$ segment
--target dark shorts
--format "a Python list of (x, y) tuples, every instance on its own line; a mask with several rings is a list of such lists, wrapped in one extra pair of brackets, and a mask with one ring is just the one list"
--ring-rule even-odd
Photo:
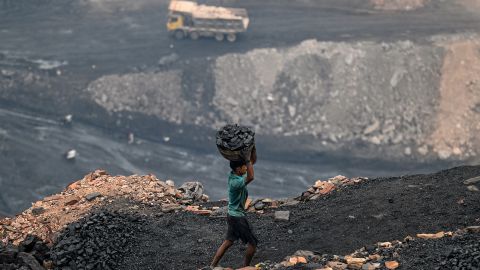
[(254, 234), (251, 226), (246, 218), (247, 217), (236, 217), (228, 215), (227, 218), (228, 228), (227, 232), (226, 239), (234, 242), (240, 238), (244, 244), (249, 243), (257, 247), (258, 241)]

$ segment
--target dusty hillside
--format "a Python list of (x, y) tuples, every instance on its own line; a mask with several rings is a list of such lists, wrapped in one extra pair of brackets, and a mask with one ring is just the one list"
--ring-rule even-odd
[[(468, 259), (469, 252), (475, 252), (480, 222), (479, 210), (480, 200), (480, 166), (455, 168), (428, 175), (418, 175), (376, 179), (336, 177), (318, 181), (297, 198), (284, 200), (256, 199), (249, 204), (249, 218), (260, 241), (255, 263), (265, 262), (261, 269), (314, 269), (330, 264), (360, 266), (373, 264), (384, 270), (391, 260), (399, 264), (401, 269), (433, 269), (438, 266), (464, 264), (474, 270), (475, 263)], [(111, 176), (102, 171), (97, 171), (72, 184), (61, 194), (48, 197), (14, 218), (0, 220), (0, 234), (4, 244), (11, 241), (20, 247), (0, 245), (0, 265), (12, 270), (21, 265), (36, 266), (35, 270), (48, 269), (142, 269), (197, 269), (208, 264), (211, 257), (223, 238), (225, 227), (225, 201), (205, 202), (206, 197), (198, 186), (174, 188), (171, 182), (165, 183), (152, 176)], [(222, 260), (222, 265), (235, 267), (240, 264), (242, 248), (238, 245)], [(415, 251), (419, 247), (428, 260), (420, 259)], [(424, 238), (440, 238), (435, 242), (422, 242)], [(453, 247), (447, 258), (437, 253), (443, 254)]]

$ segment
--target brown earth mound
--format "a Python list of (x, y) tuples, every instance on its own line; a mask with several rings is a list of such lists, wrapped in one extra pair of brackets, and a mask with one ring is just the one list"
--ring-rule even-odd
[[(30, 234), (34, 234), (47, 243), (52, 245), (60, 231), (64, 229), (68, 224), (75, 222), (89, 214), (97, 206), (105, 203), (109, 203), (119, 199), (126, 199), (141, 205), (156, 206), (164, 210), (181, 208), (181, 204), (191, 203), (193, 201), (184, 190), (177, 190), (170, 182), (166, 183), (158, 179), (153, 175), (140, 176), (136, 175), (128, 176), (111, 176), (101, 169), (87, 175), (82, 179), (72, 183), (61, 193), (47, 197), (33, 204), (30, 208), (13, 218), (6, 218), (0, 221), (0, 237), (5, 242), (11, 242), (18, 245)], [(200, 194), (199, 199), (203, 201), (208, 200), (208, 196)]]

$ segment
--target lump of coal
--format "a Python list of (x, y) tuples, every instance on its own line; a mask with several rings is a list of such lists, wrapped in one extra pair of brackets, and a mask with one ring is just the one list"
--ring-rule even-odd
[(216, 135), (216, 143), (217, 147), (228, 150), (235, 151), (246, 148), (250, 147), (254, 144), (254, 140), (255, 132), (247, 127), (240, 126), (237, 124), (232, 125), (227, 125), (218, 131)]

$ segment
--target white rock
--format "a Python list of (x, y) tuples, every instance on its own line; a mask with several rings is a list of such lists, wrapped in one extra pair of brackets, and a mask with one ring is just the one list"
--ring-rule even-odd
[(374, 132), (375, 131), (380, 127), (380, 125), (379, 121), (375, 119), (373, 123), (369, 126), (365, 128), (364, 133), (364, 135), (367, 135)]
[(275, 212), (274, 216), (276, 220), (290, 221), (289, 220), (290, 211), (275, 211)]
[(438, 157), (443, 160), (448, 159), (451, 155), (451, 151), (446, 149), (441, 149), (443, 150), (438, 151)]
[(134, 134), (130, 132), (128, 135), (128, 144), (130, 144), (134, 143), (135, 139), (134, 138)]
[(64, 119), (65, 123), (71, 123), (73, 119), (73, 115), (71, 114), (69, 114), (65, 116)]
[(77, 154), (77, 151), (74, 149), (69, 150), (66, 154), (66, 159), (70, 160), (75, 158)]
[(290, 105), (288, 105), (288, 109), (290, 116), (290, 117), (294, 117), (296, 113), (296, 108), (294, 106)]
[(381, 143), (381, 141), (379, 137), (375, 136), (373, 138), (372, 136), (369, 140), (370, 142), (376, 145), (382, 144)]
[(428, 146), (426, 145), (422, 145), (424, 146), (419, 147), (417, 150), (419, 154), (424, 155), (424, 156), (428, 154)]
[(460, 148), (456, 147), (454, 147), (453, 150), (453, 154), (458, 156), (462, 154), (462, 152)]
[(170, 180), (168, 180), (167, 179), (166, 184), (172, 187), (176, 186), (175, 185), (174, 181)]
[(477, 192), (480, 191), (479, 188), (473, 185), (471, 185), (467, 187), (468, 190), (473, 192)]

